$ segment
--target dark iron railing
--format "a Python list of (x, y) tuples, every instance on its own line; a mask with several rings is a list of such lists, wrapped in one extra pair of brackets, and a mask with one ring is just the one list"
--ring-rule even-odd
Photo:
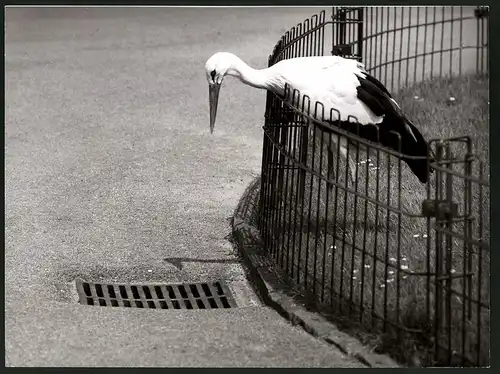
[[(426, 352), (423, 365), (483, 366), (489, 363), (489, 191), (484, 162), (475, 155), (470, 137), (431, 140), (430, 144), (435, 160), (431, 179), (425, 186), (417, 183), (401, 159), (401, 153), (365, 139), (354, 133), (345, 131), (337, 120), (341, 114), (334, 109), (326, 110), (321, 103), (311, 103), (309, 98), (287, 87), (286, 100), (268, 92), (266, 107), (260, 200), (258, 216), (259, 227), (265, 247), (276, 262), (314, 301), (321, 310), (337, 317), (347, 317), (369, 331), (383, 334), (405, 350), (412, 344)], [(321, 55), (332, 46), (331, 52), (361, 60), (373, 74), (399, 88), (408, 82), (386, 78), (407, 69), (401, 67), (402, 62), (421, 59), (418, 52), (399, 55), (393, 62), (387, 55), (387, 48), (374, 42), (382, 37), (396, 40), (403, 28), (398, 26), (413, 14), (418, 14), (417, 20), (406, 22), (407, 29), (418, 30), (422, 12), (433, 14), (460, 14), (460, 18), (425, 21), (426, 27), (451, 23), (460, 29), (473, 18), (479, 24), (478, 45), (470, 49), (483, 56), (476, 65), (477, 72), (487, 71), (488, 65), (482, 59), (487, 53), (487, 14), (477, 18), (473, 8), (456, 7), (453, 11), (430, 8), (334, 8), (332, 18), (328, 21), (323, 12), (289, 31), (278, 43), (269, 59), (269, 66), (283, 59), (302, 56)], [(464, 60), (458, 71), (441, 69), (437, 64), (432, 74), (423, 68), (424, 58), (414, 69), (413, 80), (447, 73), (459, 74), (469, 69), (471, 63)], [(403, 21), (394, 21), (394, 29), (376, 26), (383, 14), (399, 14)], [(441, 61), (446, 49), (444, 40), (432, 44), (442, 46), (441, 51), (434, 49), (427, 56)], [(423, 32), (424, 38), (448, 38), (444, 31), (438, 34)], [(396, 144), (401, 144), (398, 135), (394, 134)], [(354, 177), (349, 177), (354, 164)], [(456, 51), (463, 59), (464, 51)]]

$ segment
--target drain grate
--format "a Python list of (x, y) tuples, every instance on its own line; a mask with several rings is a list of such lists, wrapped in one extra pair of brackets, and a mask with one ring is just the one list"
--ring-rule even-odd
[(225, 283), (221, 281), (210, 283), (176, 284), (166, 285), (141, 285), (119, 284), (105, 284), (86, 282), (77, 280), (76, 285), (79, 297), (79, 303), (85, 305), (158, 309), (220, 309), (237, 307), (229, 289)]

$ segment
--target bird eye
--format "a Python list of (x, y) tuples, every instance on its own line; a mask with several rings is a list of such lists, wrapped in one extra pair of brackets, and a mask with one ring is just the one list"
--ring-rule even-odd
[(213, 80), (215, 79), (216, 74), (216, 70), (215, 69), (210, 73)]

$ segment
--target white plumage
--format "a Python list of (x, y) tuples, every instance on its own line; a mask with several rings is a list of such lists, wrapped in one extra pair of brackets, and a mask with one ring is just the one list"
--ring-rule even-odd
[(356, 96), (356, 89), (359, 83), (356, 77), (364, 74), (363, 66), (356, 61), (335, 56), (327, 56), (323, 57), (308, 57), (283, 60), (269, 68), (266, 73), (270, 76), (268, 80), (270, 89), (275, 92), (284, 93), (285, 84), (289, 84), (292, 88), (297, 90), (303, 95), (310, 97), (311, 103), (320, 102), (325, 105), (325, 113), (329, 113), (331, 108), (338, 110), (340, 114), (354, 116), (362, 124), (382, 122), (382, 118), (374, 115)]
[[(210, 105), (210, 128), (213, 132), (216, 116), (218, 96), (221, 83), (226, 75), (234, 76), (250, 86), (271, 91), (283, 97), (286, 85), (290, 85), (289, 93), (297, 89), (302, 96), (308, 95), (312, 110), (315, 102), (324, 104), (325, 116), (329, 117), (330, 109), (334, 109), (334, 113), (340, 113), (340, 122), (333, 123), (349, 131), (359, 132), (361, 136), (374, 141), (372, 128), (376, 127), (379, 135), (378, 140), (383, 144), (396, 150), (397, 146), (389, 135), (392, 130), (401, 136), (401, 152), (407, 155), (424, 157), (428, 156), (428, 145), (414, 125), (405, 117), (398, 105), (384, 86), (377, 80), (366, 72), (363, 65), (357, 61), (336, 56), (303, 57), (283, 60), (268, 68), (258, 70), (250, 67), (235, 55), (227, 52), (218, 52), (208, 59), (205, 68), (209, 85)], [(423, 183), (427, 182), (429, 170), (425, 159), (402, 158)], [(362, 126), (352, 127), (352, 116)], [(342, 154), (346, 154), (345, 146), (341, 146)]]

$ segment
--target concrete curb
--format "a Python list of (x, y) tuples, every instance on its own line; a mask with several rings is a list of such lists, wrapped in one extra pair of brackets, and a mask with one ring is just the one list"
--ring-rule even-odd
[(257, 291), (263, 302), (273, 308), (294, 325), (298, 325), (315, 337), (335, 346), (344, 353), (353, 357), (368, 367), (375, 368), (385, 368), (402, 367), (397, 362), (385, 355), (377, 354), (372, 352), (355, 338), (341, 331), (333, 324), (317, 313), (308, 311), (297, 299), (297, 294), (291, 295), (292, 286), (281, 271), (275, 265), (272, 259), (268, 256), (263, 248), (259, 232), (252, 222), (252, 215), (257, 206), (260, 190), (260, 177), (254, 180), (247, 188), (236, 209), (232, 221), (233, 238), (248, 268)]

